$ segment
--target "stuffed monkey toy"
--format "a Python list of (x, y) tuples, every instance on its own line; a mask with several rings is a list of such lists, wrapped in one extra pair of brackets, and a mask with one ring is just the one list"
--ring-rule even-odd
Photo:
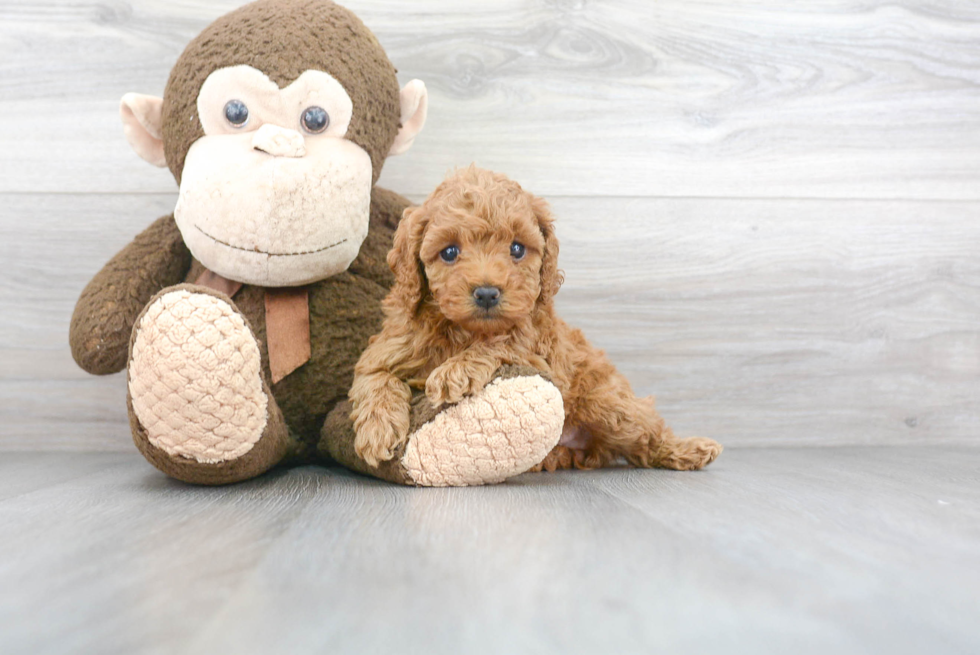
[(462, 485), (498, 482), (540, 463), (560, 438), (563, 420), (562, 400), (557, 388), (536, 370), (506, 367), (478, 394), (436, 411), (421, 395), (413, 404), (411, 436), (391, 460), (373, 468), (355, 454), (347, 397), (357, 359), (382, 322), (380, 304), (394, 281), (385, 259), (407, 199), (375, 186), (387, 156), (406, 152), (426, 120), (426, 88), (416, 79), (399, 89), (396, 72), (374, 35), (352, 13), (328, 0), (260, 0), (220, 17), (187, 46), (171, 72), (163, 98), (132, 94), (123, 97), (120, 110), (126, 137), (137, 154), (154, 165), (169, 167), (180, 188), (174, 213), (156, 220), (104, 266), (82, 292), (71, 321), (70, 344), (75, 361), (90, 374), (109, 374), (127, 368), (129, 418), (135, 443), (147, 460), (169, 476), (195, 484), (226, 484), (253, 478), (275, 466), (335, 461), (365, 474), (408, 485)]

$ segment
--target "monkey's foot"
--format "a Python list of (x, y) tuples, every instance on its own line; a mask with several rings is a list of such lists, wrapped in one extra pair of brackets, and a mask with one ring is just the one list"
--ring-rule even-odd
[(346, 402), (332, 412), (324, 427), (320, 450), (349, 468), (404, 484), (423, 486), (465, 486), (497, 483), (528, 470), (543, 460), (559, 440), (564, 422), (563, 402), (559, 390), (535, 370), (508, 366), (501, 369), (493, 380), (481, 391), (441, 410), (434, 409), (423, 394), (413, 401), (412, 424), (408, 442), (397, 450), (393, 459), (374, 468), (356, 457), (352, 445), (354, 434), (349, 418), (350, 406)]
[(165, 473), (186, 481), (217, 485), (258, 475), (282, 459), (286, 449), (287, 433), (282, 416), (263, 381), (260, 350), (249, 325), (227, 297), (200, 287), (186, 285), (163, 291), (149, 303), (134, 327), (129, 366), (129, 395), (134, 439), (146, 457)]
[(536, 374), (496, 377), (481, 392), (466, 398), (436, 415), (412, 433), (402, 458), (403, 465), (414, 483), (424, 486), (460, 486), (496, 483), (526, 471), (543, 460), (559, 440), (564, 422), (563, 404), (560, 392), (553, 384)]

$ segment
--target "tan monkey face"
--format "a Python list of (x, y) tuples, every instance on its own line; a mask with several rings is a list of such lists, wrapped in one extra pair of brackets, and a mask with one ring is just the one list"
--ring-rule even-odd
[(310, 283), (347, 270), (367, 234), (372, 183), (371, 155), (345, 137), (352, 115), (352, 100), (339, 82), (323, 71), (308, 70), (282, 90), (258, 69), (242, 65), (214, 70), (202, 86), (196, 104), (205, 135), (191, 145), (184, 163), (175, 220), (191, 253), (208, 268), (230, 279), (263, 286), (292, 286)]

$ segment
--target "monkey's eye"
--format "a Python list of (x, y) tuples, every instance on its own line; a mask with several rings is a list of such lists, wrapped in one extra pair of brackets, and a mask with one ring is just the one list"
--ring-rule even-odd
[(444, 262), (449, 263), (453, 262), (458, 258), (460, 250), (458, 246), (452, 245), (445, 248), (439, 253), (440, 257)]
[(510, 253), (513, 258), (518, 261), (524, 258), (526, 253), (526, 249), (524, 245), (519, 243), (515, 241), (511, 244), (510, 249)]
[(242, 101), (234, 99), (227, 102), (224, 107), (224, 114), (229, 123), (235, 127), (242, 127), (247, 122), (249, 114), (247, 106)]
[(329, 125), (330, 121), (329, 116), (325, 110), (318, 106), (311, 106), (304, 111), (301, 118), (302, 125), (307, 132), (314, 134), (324, 131)]

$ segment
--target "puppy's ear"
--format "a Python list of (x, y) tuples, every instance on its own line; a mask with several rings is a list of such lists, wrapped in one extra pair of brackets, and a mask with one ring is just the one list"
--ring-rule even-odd
[(537, 197), (532, 197), (531, 202), (532, 210), (545, 240), (544, 252), (542, 257), (541, 278), (541, 290), (538, 300), (543, 303), (549, 303), (558, 291), (563, 281), (563, 274), (558, 268), (558, 259), (559, 245), (554, 229), (554, 220), (547, 202)]
[(428, 292), (428, 288), (420, 255), (421, 242), (428, 222), (420, 207), (409, 207), (404, 210), (403, 215), (394, 235), (393, 247), (387, 255), (387, 262), (395, 277), (395, 283), (384, 303), (386, 307), (403, 312), (409, 316), (414, 316), (417, 312), (420, 304)]

